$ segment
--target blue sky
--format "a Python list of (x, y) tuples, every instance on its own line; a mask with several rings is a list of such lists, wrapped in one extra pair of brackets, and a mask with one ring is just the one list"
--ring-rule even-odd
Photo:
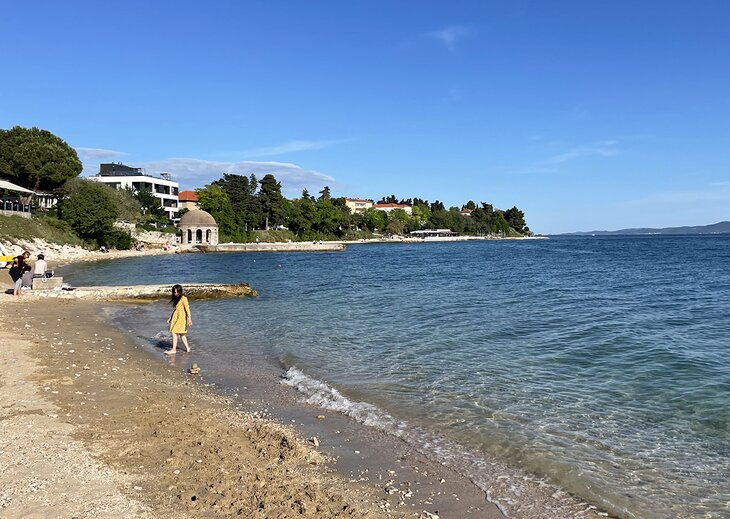
[(118, 161), (147, 168), (148, 173), (172, 172), (183, 188), (201, 187), (225, 173), (275, 173), (288, 196), (298, 196), (304, 187), (315, 193), (328, 184), (335, 195), (379, 198), (392, 193), (401, 198), (416, 196), (458, 207), (469, 200), (485, 201), (504, 209), (518, 205), (533, 230), (545, 233), (652, 226), (699, 225), (730, 219), (730, 3), (722, 1), (503, 2), (475, 1), (267, 1), (245, 2), (11, 2), (4, 5), (0, 25), (3, 65), (0, 69), (0, 127), (39, 126), (57, 134), (78, 150), (88, 175), (97, 172), (99, 162)]

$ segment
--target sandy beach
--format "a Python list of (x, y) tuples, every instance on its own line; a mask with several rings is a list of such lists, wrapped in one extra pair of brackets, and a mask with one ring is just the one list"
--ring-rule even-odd
[(477, 488), (425, 460), (410, 460), (404, 455), (394, 463), (364, 469), (335, 463), (299, 431), (236, 405), (232, 400), (213, 393), (201, 380), (140, 350), (130, 338), (103, 320), (95, 303), (63, 300), (48, 306), (29, 296), (16, 299), (4, 295), (0, 316), (3, 372), (0, 376), (2, 470), (0, 474), (0, 511), (4, 517), (350, 517), (364, 518), (387, 517), (502, 517)]

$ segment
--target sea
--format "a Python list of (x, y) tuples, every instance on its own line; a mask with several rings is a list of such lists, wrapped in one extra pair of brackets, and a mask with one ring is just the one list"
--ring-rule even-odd
[[(518, 484), (494, 494), (494, 463), (524, 476), (513, 479), (548, 485), (620, 518), (730, 518), (730, 236), (651, 236), (554, 237), (550, 239), (349, 245), (344, 253), (234, 253), (151, 256), (68, 266), (62, 273), (73, 286), (246, 281), (260, 293), (259, 297), (190, 302), (195, 320), (189, 336), (195, 352), (227, 387), (248, 386), (253, 372), (269, 374), (268, 383), (284, 386), (309, 403), (349, 415), (355, 421), (399, 437), (427, 455), (464, 473), (509, 515), (510, 504), (524, 498)], [(114, 317), (142, 343), (156, 349), (165, 340), (169, 302), (119, 308)]]

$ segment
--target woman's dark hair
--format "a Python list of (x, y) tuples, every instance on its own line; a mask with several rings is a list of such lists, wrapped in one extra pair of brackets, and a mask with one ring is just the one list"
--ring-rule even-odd
[(171, 302), (173, 306), (176, 306), (177, 304), (180, 300), (183, 294), (183, 288), (181, 285), (177, 284), (172, 287), (172, 293)]

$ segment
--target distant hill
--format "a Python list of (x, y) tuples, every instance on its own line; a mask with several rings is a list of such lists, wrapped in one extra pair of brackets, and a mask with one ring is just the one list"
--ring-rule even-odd
[(716, 234), (730, 234), (730, 221), (724, 221), (715, 224), (700, 226), (689, 226), (661, 228), (636, 228), (624, 229), (613, 231), (597, 231), (567, 233), (559, 234), (562, 236), (583, 236), (626, 235), (693, 235)]

